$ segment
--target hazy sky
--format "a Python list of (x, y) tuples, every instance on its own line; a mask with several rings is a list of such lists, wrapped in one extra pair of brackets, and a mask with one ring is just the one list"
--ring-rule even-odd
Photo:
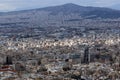
[(67, 3), (73, 3), (78, 4), (84, 6), (92, 6), (105, 7), (109, 7), (113, 6), (118, 5), (120, 4), (120, 0), (0, 0), (0, 12), (4, 11), (8, 11), (21, 10), (28, 9), (39, 8), (49, 6), (59, 5)]

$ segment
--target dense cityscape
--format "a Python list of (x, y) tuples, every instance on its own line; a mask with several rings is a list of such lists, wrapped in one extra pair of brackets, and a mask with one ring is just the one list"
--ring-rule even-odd
[[(61, 14), (54, 15), (52, 14), (48, 15), (48, 12), (39, 11), (35, 10), (32, 10), (30, 15), (30, 11), (25, 12), (21, 13), (17, 12), (9, 13), (4, 15), (0, 15), (0, 50), (0, 80), (120, 80), (120, 27), (119, 22), (120, 24), (120, 20), (119, 18), (115, 19), (103, 19), (99, 18), (91, 19), (87, 19), (80, 17), (78, 17), (78, 14), (74, 14), (66, 15), (59, 13)], [(67, 7), (71, 5), (72, 6), (74, 5), (72, 4), (66, 4)], [(42, 17), (43, 12), (45, 16), (43, 17)], [(27, 18), (29, 16), (33, 16), (29, 18)], [(34, 13), (34, 16), (31, 15)], [(89, 17), (91, 16), (86, 16)]]

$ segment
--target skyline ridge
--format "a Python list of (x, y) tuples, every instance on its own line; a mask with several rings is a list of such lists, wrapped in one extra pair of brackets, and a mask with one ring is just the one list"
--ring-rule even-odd
[(88, 8), (86, 7), (97, 8), (102, 8), (114, 10), (120, 11), (119, 9), (112, 8), (106, 7), (100, 7), (88, 6), (83, 6), (78, 4), (72, 3), (67, 3), (59, 5), (49, 6), (43, 7), (30, 9), (17, 10), (9, 11), (7, 11), (3, 12), (5, 11), (0, 11), (0, 13), (5, 13), (16, 12), (23, 11), (36, 10), (48, 8), (56, 7), (65, 6), (63, 7), (74, 6), (81, 7)]

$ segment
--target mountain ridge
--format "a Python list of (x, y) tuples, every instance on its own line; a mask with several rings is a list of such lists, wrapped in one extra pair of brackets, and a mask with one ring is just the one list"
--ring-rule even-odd
[(17, 36), (21, 35), (21, 37), (37, 36), (42, 37), (61, 37), (62, 39), (63, 35), (65, 37), (72, 37), (72, 35), (78, 35), (78, 36), (82, 35), (80, 31), (87, 32), (93, 30), (98, 33), (98, 32), (100, 33), (106, 30), (119, 30), (120, 16), (120, 11), (107, 8), (91, 7), (86, 7), (73, 4), (64, 4), (64, 5), (48, 7), (44, 8), (35, 9), (23, 11), (14, 12), (2, 13), (0, 16), (0, 33), (4, 34), (7, 36), (12, 36), (16, 35)]
[(50, 12), (50, 15), (56, 15), (62, 12), (65, 16), (66, 15), (73, 13), (74, 14), (78, 14), (83, 17), (85, 18), (87, 16), (93, 16), (93, 15), (95, 16), (91, 18), (99, 18), (97, 17), (104, 18), (119, 18), (120, 16), (120, 10), (115, 10), (110, 8), (100, 7), (85, 6), (81, 6), (76, 4), (70, 3), (65, 4), (56, 6), (53, 6), (41, 8), (33, 9), (25, 10), (17, 11), (5, 12), (1, 12), (1, 15), (8, 14), (12, 14), (23, 13), (35, 11), (46, 11)]
[(58, 5), (45, 7), (40, 8), (28, 9), (22, 10), (12, 11), (4, 12), (0, 12), (0, 13), (4, 13), (17, 12), (24, 11), (35, 10), (39, 10), (49, 8), (57, 7), (64, 6), (64, 7), (67, 6), (73, 6), (84, 7), (89, 8), (87, 7), (96, 8), (102, 8), (109, 9), (113, 10), (120, 11), (120, 10), (115, 9), (111, 7), (110, 8), (106, 7), (100, 7), (88, 6), (82, 6), (77, 4), (71, 3), (65, 3), (67, 4)]

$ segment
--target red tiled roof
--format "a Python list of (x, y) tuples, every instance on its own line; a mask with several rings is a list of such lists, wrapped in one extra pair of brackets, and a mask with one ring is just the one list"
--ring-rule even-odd
[(17, 72), (10, 67), (12, 66), (2, 66), (0, 70), (0, 72), (10, 71), (15, 72)]

